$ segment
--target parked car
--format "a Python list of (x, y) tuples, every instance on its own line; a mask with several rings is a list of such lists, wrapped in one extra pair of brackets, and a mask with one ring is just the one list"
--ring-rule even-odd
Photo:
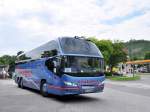
[(147, 73), (148, 71), (146, 67), (143, 67), (138, 71), (142, 73)]

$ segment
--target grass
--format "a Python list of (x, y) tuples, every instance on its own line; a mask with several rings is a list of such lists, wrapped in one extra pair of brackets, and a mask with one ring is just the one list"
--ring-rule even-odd
[(139, 80), (141, 78), (140, 75), (135, 75), (134, 77), (122, 76), (108, 76), (105, 78), (111, 79), (109, 80), (120, 81), (126, 81)]

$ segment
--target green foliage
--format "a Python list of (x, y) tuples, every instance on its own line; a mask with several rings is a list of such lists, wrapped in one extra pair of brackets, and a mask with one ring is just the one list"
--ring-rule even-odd
[(120, 81), (129, 81), (136, 80), (140, 80), (141, 76), (140, 78), (140, 75), (135, 75), (134, 77), (120, 76), (108, 76), (107, 78), (111, 80)]
[(115, 41), (113, 44), (113, 50), (112, 54), (111, 54), (109, 59), (109, 63), (111, 67), (112, 68), (118, 64), (119, 62), (123, 62), (127, 61), (127, 54), (124, 50), (125, 46), (124, 45), (121, 41)]
[(98, 40), (94, 37), (89, 37), (88, 40), (89, 40), (96, 44), (97, 45)]
[(104, 57), (106, 63), (108, 64), (109, 63), (110, 55), (111, 57), (110, 53), (111, 55), (113, 51), (113, 45), (111, 41), (109, 40), (101, 40), (97, 42), (97, 45), (98, 47), (101, 51)]
[(113, 51), (113, 49), (112, 45), (113, 45), (112, 41), (108, 40), (99, 40), (95, 38), (87, 38), (90, 40), (94, 43), (95, 43), (102, 53), (104, 57), (105, 63), (108, 64), (109, 64), (109, 61), (110, 55)]
[(110, 72), (106, 72), (104, 73), (106, 77), (112, 76), (112, 73)]
[(139, 59), (144, 59), (145, 52), (146, 52), (150, 51), (150, 41), (144, 40), (131, 40), (128, 42), (124, 43), (126, 47), (128, 50), (128, 54), (131, 60), (135, 60), (136, 59), (141, 60)]
[(150, 59), (150, 51), (148, 52), (146, 52), (145, 55), (144, 59)]
[(136, 56), (133, 56), (132, 60), (140, 60), (140, 58)]
[(0, 58), (0, 65), (11, 65), (15, 64), (16, 56), (13, 56), (5, 55), (1, 57)]
[(111, 68), (115, 66), (120, 62), (123, 62), (127, 60), (127, 54), (124, 49), (125, 48), (124, 43), (121, 43), (123, 42), (117, 40), (113, 42), (110, 40), (99, 40), (95, 38), (90, 38), (88, 39), (95, 43), (102, 53), (104, 57), (105, 63), (111, 67)]

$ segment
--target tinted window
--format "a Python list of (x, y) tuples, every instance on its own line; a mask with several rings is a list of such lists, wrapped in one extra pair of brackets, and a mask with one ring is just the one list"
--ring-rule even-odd
[(20, 56), (19, 55), (18, 60), (24, 60), (31, 59), (31, 57), (28, 57), (24, 54)]
[(70, 69), (70, 72), (75, 73), (83, 72), (90, 73), (88, 72), (92, 73), (97, 72), (95, 73), (100, 72), (104, 71), (103, 70), (103, 59), (99, 58), (87, 57), (81, 57), (73, 56), (69, 56), (66, 58), (65, 67), (68, 69), (66, 70)]
[(61, 38), (60, 42), (61, 44), (62, 51), (66, 54), (74, 54), (89, 55), (93, 55), (102, 57), (101, 53), (97, 47), (96, 46), (96, 45), (91, 42), (81, 39), (71, 38)]
[(43, 51), (41, 55), (41, 59), (42, 58), (54, 56), (58, 55), (57, 54), (57, 50), (55, 48), (54, 50), (48, 51)]
[(22, 60), (32, 59), (36, 59), (40, 58), (49, 57), (55, 55), (57, 55), (58, 51), (59, 53), (59, 48), (57, 42), (55, 41), (51, 41), (43, 45), (28, 52), (20, 56), (19, 57), (19, 61)]
[(74, 76), (81, 76), (79, 77), (86, 76), (93, 76), (91, 77), (95, 76), (99, 76), (103, 75), (104, 69), (104, 60), (102, 58), (90, 57), (85, 57), (81, 56), (83, 57), (75, 56), (65, 56), (62, 60), (62, 64), (61, 62), (62, 66), (61, 69), (63, 73)]

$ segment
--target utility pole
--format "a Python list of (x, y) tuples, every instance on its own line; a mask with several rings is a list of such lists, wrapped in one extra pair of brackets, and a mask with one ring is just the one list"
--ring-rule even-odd
[[(129, 51), (130, 57), (130, 61), (133, 61), (132, 52), (132, 39), (131, 37), (130, 42), (129, 47), (130, 45)], [(132, 67), (133, 71), (133, 78), (135, 74), (134, 72), (134, 68), (135, 64), (133, 63), (131, 67)]]

